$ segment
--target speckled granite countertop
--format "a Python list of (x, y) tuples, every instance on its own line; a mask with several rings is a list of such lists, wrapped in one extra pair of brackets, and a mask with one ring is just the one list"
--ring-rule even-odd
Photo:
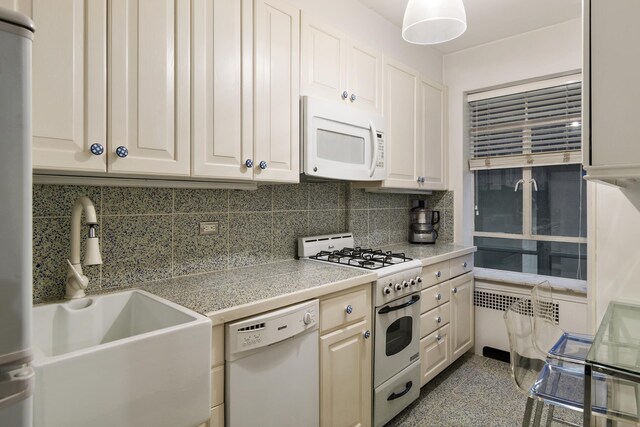
[[(376, 280), (376, 273), (366, 270), (307, 260), (291, 260), (267, 264), (142, 283), (125, 288), (103, 289), (92, 294), (116, 292), (132, 289), (141, 289), (209, 317), (214, 325), (217, 325), (347, 289)], [(427, 245), (415, 245), (407, 243), (387, 246), (382, 249), (397, 252), (404, 252), (406, 256), (422, 260), (423, 265), (427, 265), (475, 252), (476, 247), (447, 244)]]
[[(208, 316), (215, 325), (257, 314), (274, 309), (374, 281), (377, 277), (373, 272), (307, 260), (291, 260), (269, 264), (170, 279), (141, 284), (137, 287)], [(448, 244), (426, 245), (398, 244), (383, 249), (404, 252), (407, 256), (422, 260), (424, 266), (474, 252), (475, 247)]]
[[(93, 294), (124, 291), (134, 288), (144, 290), (207, 316), (212, 320), (213, 325), (221, 324), (343, 290), (374, 281), (377, 277), (374, 272), (308, 260), (290, 260), (267, 264), (135, 284), (130, 287), (107, 290), (103, 289)], [(396, 252), (404, 252), (408, 257), (420, 259), (425, 266), (476, 251), (474, 247), (447, 244), (425, 245), (399, 244), (382, 248)]]
[(453, 244), (416, 244), (404, 243), (402, 244), (397, 244), (384, 247), (383, 250), (390, 250), (394, 252), (399, 252), (403, 253), (408, 257), (422, 260), (424, 266), (447, 260), (453, 258), (475, 252), (478, 249), (474, 246), (469, 246)]
[(215, 325), (267, 311), (306, 300), (371, 282), (377, 278), (375, 274), (365, 270), (337, 266), (306, 260), (291, 260), (269, 264), (143, 283), (136, 287), (208, 316)]

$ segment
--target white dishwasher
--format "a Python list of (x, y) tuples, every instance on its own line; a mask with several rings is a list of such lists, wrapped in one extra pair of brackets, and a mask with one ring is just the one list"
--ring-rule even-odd
[(225, 415), (227, 427), (253, 427), (258, 426), (289, 427), (313, 427), (319, 425), (319, 394), (318, 299), (227, 324), (225, 332)]

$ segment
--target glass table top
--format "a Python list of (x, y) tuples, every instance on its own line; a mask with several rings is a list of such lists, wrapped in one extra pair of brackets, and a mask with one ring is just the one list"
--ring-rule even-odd
[(615, 301), (610, 303), (596, 334), (592, 345), (586, 357), (586, 362), (594, 365), (616, 370), (634, 375), (640, 375), (640, 305)]

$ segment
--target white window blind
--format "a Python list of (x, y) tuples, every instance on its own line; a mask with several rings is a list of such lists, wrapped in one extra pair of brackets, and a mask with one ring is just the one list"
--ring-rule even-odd
[(581, 81), (488, 98), (474, 99), (468, 102), (469, 113), (470, 168), (473, 170), (482, 169), (527, 166), (539, 166), (563, 163), (579, 163), (581, 144)]

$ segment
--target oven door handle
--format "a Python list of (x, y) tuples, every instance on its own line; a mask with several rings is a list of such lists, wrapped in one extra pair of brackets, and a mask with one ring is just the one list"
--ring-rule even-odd
[(392, 393), (387, 399), (387, 401), (391, 401), (401, 397), (408, 393), (411, 389), (413, 384), (412, 381), (408, 381), (406, 384), (405, 388), (402, 392), (398, 393)]
[(414, 304), (420, 300), (420, 296), (419, 295), (416, 295), (412, 296), (411, 300), (405, 303), (395, 306), (385, 306), (381, 308), (378, 312), (379, 314), (383, 314), (391, 312), (405, 308)]

